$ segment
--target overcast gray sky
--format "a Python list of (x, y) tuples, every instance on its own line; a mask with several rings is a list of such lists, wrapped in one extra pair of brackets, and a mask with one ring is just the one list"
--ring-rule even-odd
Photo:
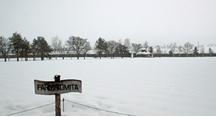
[(26, 38), (32, 43), (32, 40), (38, 36), (44, 36), (48, 43), (51, 44), (51, 38), (57, 36), (64, 42), (71, 36), (79, 36), (83, 38), (87, 38), (90, 42), (92, 46), (94, 45), (96, 40), (100, 37), (104, 38), (106, 41), (111, 40), (116, 40), (129, 38), (131, 43), (143, 43), (147, 40), (150, 46), (169, 44), (175, 42), (179, 45), (183, 45), (186, 41), (195, 44), (199, 42), (204, 45), (216, 43), (216, 0), (0, 0), (0, 36), (9, 37), (16, 31)]

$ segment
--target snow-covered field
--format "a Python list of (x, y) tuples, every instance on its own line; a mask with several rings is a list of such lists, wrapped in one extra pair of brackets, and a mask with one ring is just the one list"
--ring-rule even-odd
[[(53, 77), (57, 74), (61, 75), (61, 79), (73, 78), (82, 80), (83, 86), (83, 93), (70, 93), (62, 94), (61, 97), (71, 101), (98, 108), (128, 114), (145, 116), (146, 115), (191, 115), (216, 115), (216, 58), (206, 58), (126, 58), (122, 59), (118, 58), (114, 59), (106, 58), (98, 59), (90, 58), (77, 60), (68, 58), (65, 60), (57, 59), (59, 60), (31, 61), (24, 61), (16, 62), (14, 59), (9, 62), (4, 62), (1, 58), (0, 63), (0, 94), (0, 115), (6, 115), (29, 109), (54, 102), (56, 97), (53, 95), (36, 95), (34, 92), (34, 79), (49, 81), (54, 81)], [(113, 115), (118, 116), (118, 114), (110, 113), (89, 108), (78, 105), (65, 101), (65, 110), (62, 115), (72, 116), (75, 115)], [(51, 116), (55, 115), (55, 105), (53, 104), (48, 106), (15, 115), (26, 115), (31, 116), (35, 115)]]

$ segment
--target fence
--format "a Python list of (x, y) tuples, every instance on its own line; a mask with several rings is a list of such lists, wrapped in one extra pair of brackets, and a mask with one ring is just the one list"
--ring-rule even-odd
[[(62, 102), (66, 101), (77, 105), (92, 109), (100, 111), (105, 111), (103, 112), (111, 113), (119, 115), (130, 116), (135, 116), (135, 115), (123, 113), (112, 111), (107, 110), (94, 107), (86, 105), (72, 101), (68, 100), (63, 98)], [(47, 106), (48, 106), (56, 103), (54, 102), (52, 103), (48, 103), (50, 104), (43, 105), (33, 108), (29, 109), (14, 113), (6, 115), (7, 116), (12, 116), (22, 113), (30, 111), (41, 108)]]

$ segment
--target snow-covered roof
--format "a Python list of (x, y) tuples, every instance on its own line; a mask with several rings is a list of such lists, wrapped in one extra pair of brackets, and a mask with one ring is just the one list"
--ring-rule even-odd
[(148, 52), (146, 48), (142, 48), (139, 50), (142, 50), (135, 55), (148, 55), (152, 53)]

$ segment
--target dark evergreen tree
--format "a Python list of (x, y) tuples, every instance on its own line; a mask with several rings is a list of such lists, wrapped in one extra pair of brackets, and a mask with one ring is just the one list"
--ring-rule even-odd
[(22, 41), (20, 55), (21, 57), (25, 57), (25, 61), (29, 60), (28, 59), (28, 54), (31, 53), (30, 44), (29, 42), (25, 37)]
[(170, 50), (169, 53), (169, 54), (172, 58), (173, 54), (173, 51)]
[(103, 53), (103, 52), (107, 54), (108, 52), (108, 46), (106, 41), (100, 37), (96, 42), (95, 45), (95, 51), (96, 49), (97, 53), (100, 57), (101, 60), (101, 57)]
[(119, 44), (116, 49), (115, 53), (120, 56), (121, 56), (122, 59), (123, 57), (128, 55), (129, 53), (129, 51), (125, 45)]
[(41, 56), (41, 60), (45, 60), (44, 59), (45, 56), (49, 56), (49, 54), (52, 50), (50, 46), (48, 44), (44, 37), (39, 37), (41, 36), (37, 37), (37, 39), (34, 39), (32, 45), (32, 50), (33, 48), (35, 52)]
[(34, 39), (32, 44), (31, 45), (31, 49), (33, 56), (33, 60), (35, 61), (36, 50), (37, 44), (38, 43), (36, 39)]
[(11, 42), (12, 48), (12, 52), (15, 52), (17, 57), (17, 61), (19, 61), (19, 54), (21, 50), (21, 47), (23, 39), (22, 38), (20, 33), (19, 35), (16, 31), (14, 34), (13, 32), (13, 36), (9, 38)]
[(213, 52), (211, 48), (209, 46), (209, 51), (210, 57), (213, 53)]
[(195, 57), (199, 54), (198, 51), (197, 47), (195, 47), (194, 50), (194, 55)]
[(152, 58), (153, 56), (153, 47), (149, 47), (149, 53), (150, 51)]

